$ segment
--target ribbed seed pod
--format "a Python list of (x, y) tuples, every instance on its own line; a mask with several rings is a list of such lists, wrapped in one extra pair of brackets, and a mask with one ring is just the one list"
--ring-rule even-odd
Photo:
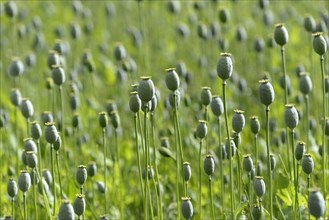
[(97, 188), (97, 190), (101, 193), (103, 194), (105, 191), (105, 186), (103, 182), (102, 181), (98, 181), (96, 182)]
[(206, 121), (202, 120), (199, 120), (199, 123), (196, 129), (196, 136), (201, 139), (205, 138), (207, 134), (207, 128)]
[(181, 208), (182, 214), (183, 217), (187, 220), (191, 219), (193, 215), (193, 206), (191, 202), (189, 197), (183, 197), (182, 200)]
[(253, 134), (255, 134), (255, 135), (259, 133), (260, 129), (260, 123), (257, 117), (256, 116), (252, 116), (250, 119), (250, 128)]
[(65, 73), (64, 69), (60, 66), (59, 65), (55, 65), (53, 66), (52, 67), (52, 78), (55, 84), (59, 86), (61, 86), (65, 81)]
[(107, 112), (100, 112), (99, 115), (98, 119), (99, 123), (99, 125), (103, 128), (105, 128), (108, 124), (108, 117)]
[(263, 179), (263, 178), (264, 177), (256, 176), (254, 180), (254, 182), (253, 186), (255, 194), (260, 198), (264, 195), (266, 190), (265, 183)]
[(151, 101), (152, 98), (155, 93), (155, 88), (153, 82), (150, 77), (141, 77), (142, 80), (139, 85), (138, 90), (138, 94), (140, 98), (143, 102), (147, 102)]
[(296, 146), (295, 149), (295, 157), (297, 161), (301, 160), (304, 154), (305, 150), (305, 143), (301, 141), (299, 141)]
[(46, 141), (51, 144), (55, 143), (55, 141), (56, 141), (58, 137), (58, 133), (54, 122), (47, 122), (49, 123), (45, 123), (45, 133), (44, 131)]
[(210, 106), (212, 111), (215, 116), (219, 117), (223, 114), (224, 110), (222, 99), (218, 96), (213, 96), (211, 102)]
[(27, 151), (32, 151), (36, 153), (37, 153), (37, 147), (34, 141), (30, 138), (26, 138), (25, 140), (24, 138), (24, 150)]
[(274, 38), (277, 44), (281, 46), (283, 46), (288, 43), (289, 37), (288, 32), (284, 25), (282, 24), (278, 24), (275, 26), (274, 37)]
[(74, 211), (76, 215), (80, 216), (85, 212), (85, 208), (86, 206), (84, 196), (82, 194), (78, 194), (77, 196), (76, 194), (76, 198), (73, 205)]
[(204, 160), (204, 172), (208, 175), (213, 175), (215, 170), (215, 162), (213, 156), (210, 154), (208, 154)]
[(310, 174), (311, 174), (314, 168), (314, 164), (312, 156), (309, 154), (304, 154), (303, 158), (302, 159), (302, 168), (305, 173), (309, 175)]
[(68, 200), (64, 200), (61, 205), (59, 209), (58, 216), (58, 220), (73, 220), (75, 219), (75, 215), (73, 207), (69, 201)]
[(178, 75), (176, 71), (175, 72), (175, 68), (168, 68), (170, 69), (166, 69), (166, 74), (165, 81), (166, 85), (169, 90), (174, 91), (178, 89), (180, 85), (180, 80)]
[(45, 180), (49, 186), (50, 184), (51, 186), (53, 179), (51, 172), (47, 169), (43, 169), (42, 172), (42, 176), (44, 180), (45, 178)]
[(47, 182), (43, 177), (42, 180), (43, 181), (39, 181), (38, 186), (38, 192), (41, 194), (43, 194), (42, 190), (42, 186), (44, 191), (47, 195), (49, 191), (49, 186)]
[(42, 114), (42, 120), (43, 124), (50, 122), (53, 122), (54, 121), (52, 113), (48, 111), (44, 111)]
[(247, 172), (251, 172), (251, 171), (253, 168), (253, 161), (250, 154), (246, 154), (248, 155), (244, 155), (243, 158), (244, 158), (243, 163), (243, 169)]
[(82, 165), (79, 165), (78, 168), (76, 175), (76, 179), (79, 184), (82, 185), (86, 182), (87, 178), (87, 173), (86, 166)]
[(135, 113), (139, 112), (140, 108), (141, 110), (142, 103), (138, 95), (138, 92), (136, 91), (134, 91), (130, 93), (129, 106), (131, 111)]
[(8, 183), (7, 184), (7, 192), (10, 197), (13, 198), (17, 195), (18, 189), (16, 182), (14, 179), (9, 179)]
[(185, 162), (183, 163), (184, 171), (184, 179), (186, 182), (190, 180), (191, 176), (192, 172), (191, 174), (191, 170), (190, 163), (189, 162)]
[(49, 52), (47, 60), (48, 68), (49, 66), (50, 70), (55, 66), (61, 65), (60, 64), (60, 58), (59, 54), (56, 51), (53, 50), (49, 51)]
[(62, 140), (59, 134), (58, 133), (58, 137), (56, 141), (54, 142), (53, 147), (55, 151), (57, 151), (61, 148), (62, 144)]
[(201, 96), (201, 102), (204, 106), (208, 106), (210, 103), (212, 99), (211, 88), (209, 87), (202, 87)]
[(245, 119), (244, 114), (243, 116), (244, 111), (238, 110), (234, 110), (235, 113), (232, 118), (232, 127), (235, 132), (240, 133), (243, 129), (245, 125)]
[(229, 152), (229, 144), (227, 139), (226, 141), (225, 148), (228, 160), (229, 158), (230, 160), (232, 156), (233, 158), (236, 152), (236, 147), (235, 143), (233, 139), (231, 139), (230, 142), (231, 147), (231, 151), (232, 155), (230, 157)]
[(224, 81), (225, 81), (229, 78), (230, 78), (233, 72), (233, 63), (231, 58), (231, 54), (227, 53), (221, 53), (221, 55), (218, 62), (217, 67), (217, 73), (220, 78)]
[(258, 91), (259, 96), (261, 103), (265, 105), (265, 106), (269, 106), (274, 101), (275, 95), (274, 90), (271, 84), (268, 80), (260, 80), (259, 83), (260, 83)]
[(18, 107), (20, 106), (22, 99), (22, 97), (19, 89), (15, 88), (14, 87), (11, 91), (10, 96), (11, 103), (15, 106)]
[(117, 61), (121, 61), (125, 59), (127, 57), (127, 53), (125, 47), (120, 43), (119, 43), (115, 46), (114, 51), (114, 56)]
[(120, 126), (120, 119), (119, 115), (117, 111), (113, 111), (112, 113), (111, 111), (110, 117), (112, 126), (116, 129), (118, 129)]
[(299, 83), (299, 87), (301, 92), (305, 95), (309, 94), (312, 90), (312, 83), (311, 79), (307, 73), (303, 72), (301, 74), (300, 72)]
[(313, 34), (314, 38), (313, 39), (313, 48), (315, 52), (321, 56), (325, 54), (327, 50), (328, 46), (327, 47), (327, 43), (325, 39), (322, 34), (322, 33), (318, 32), (320, 33), (317, 33)]
[(8, 71), (9, 76), (13, 77), (17, 77), (22, 75), (24, 72), (24, 65), (22, 61), (18, 58), (13, 58), (9, 66)]
[(96, 162), (92, 161), (93, 162), (89, 162), (87, 168), (87, 173), (89, 177), (91, 177), (95, 176), (97, 171), (97, 167)]
[(36, 139), (34, 140), (39, 140), (41, 138), (42, 132), (40, 124), (36, 121), (33, 121), (31, 125), (31, 134), (32, 138)]
[(305, 17), (304, 20), (304, 27), (307, 32), (312, 33), (314, 32), (316, 27), (316, 23), (314, 19), (311, 15), (309, 15)]
[(308, 205), (309, 213), (317, 219), (324, 215), (325, 209), (326, 209), (325, 205), (325, 201), (323, 196), (320, 191), (316, 190), (312, 191), (311, 191), (308, 198)]
[(22, 114), (23, 114), (23, 116), (27, 119), (33, 116), (34, 112), (34, 110), (33, 105), (31, 101), (25, 98), (23, 98), (20, 106)]
[(31, 179), (29, 174), (26, 170), (22, 170), (24, 171), (21, 171), (18, 181), (18, 186), (21, 191), (25, 193), (26, 192), (27, 192), (31, 185)]
[(286, 109), (285, 107), (284, 118), (286, 126), (293, 130), (298, 124), (299, 122), (299, 118), (298, 113), (296, 109), (293, 105), (289, 104), (285, 105)]
[(271, 171), (273, 171), (275, 169), (277, 161), (276, 163), (276, 160), (275, 155), (274, 154), (270, 154), (270, 163)]
[(26, 154), (27, 165), (31, 168), (33, 169), (34, 168), (37, 166), (38, 161), (36, 153), (32, 151), (27, 151)]
[(252, 210), (252, 216), (254, 220), (258, 220), (262, 219), (261, 216), (261, 210), (259, 206), (257, 205), (255, 205)]
[(6, 14), (9, 18), (13, 18), (13, 17), (17, 16), (18, 12), (16, 4), (14, 1), (7, 1), (4, 5), (5, 12)]

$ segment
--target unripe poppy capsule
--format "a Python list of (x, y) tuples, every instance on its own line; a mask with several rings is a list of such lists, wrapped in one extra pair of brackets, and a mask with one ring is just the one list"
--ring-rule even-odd
[(301, 92), (305, 95), (309, 94), (312, 90), (312, 83), (311, 79), (307, 73), (303, 72), (304, 73), (300, 73), (299, 82), (299, 87)]
[(15, 88), (11, 90), (10, 97), (11, 102), (14, 106), (19, 107), (21, 103), (22, 99), (22, 97), (19, 89)]
[(328, 46), (327, 47), (327, 43), (325, 39), (322, 34), (323, 33), (318, 32), (313, 35), (314, 36), (313, 41), (313, 48), (315, 52), (321, 56), (325, 54), (327, 50)]
[(96, 182), (97, 186), (97, 190), (101, 193), (103, 194), (105, 191), (105, 186), (103, 182), (99, 181)]
[(305, 173), (309, 175), (310, 174), (311, 174), (314, 168), (314, 163), (311, 155), (309, 154), (304, 154), (304, 155), (302, 159), (302, 168)]
[(325, 209), (326, 209), (325, 205), (325, 201), (323, 196), (320, 191), (316, 190), (312, 191), (311, 191), (308, 198), (308, 205), (309, 213), (317, 219), (324, 215)]
[(42, 169), (42, 178), (46, 181), (48, 185), (51, 185), (53, 180), (52, 174), (51, 173), (48, 169), (44, 169), (43, 171)]
[(260, 123), (257, 117), (256, 116), (252, 116), (250, 119), (250, 126), (252, 133), (256, 135), (260, 130)]
[(110, 116), (111, 122), (114, 128), (117, 129), (120, 127), (120, 117), (117, 111), (112, 111), (114, 112), (111, 112)]
[(180, 80), (178, 75), (176, 71), (175, 72), (175, 68), (168, 68), (170, 69), (166, 69), (166, 76), (165, 81), (166, 85), (169, 90), (174, 91), (178, 89), (180, 85)]
[(253, 207), (252, 212), (252, 216), (254, 220), (259, 220), (261, 219), (261, 215), (262, 213), (260, 207), (257, 205)]
[(153, 82), (150, 77), (141, 77), (142, 80), (139, 85), (138, 90), (138, 94), (140, 98), (143, 102), (149, 102), (152, 98), (155, 93), (155, 88)]
[(22, 61), (18, 58), (13, 58), (12, 63), (11, 61), (10, 65), (8, 69), (8, 73), (10, 75), (8, 76), (15, 77), (21, 76), (24, 72), (24, 65)]
[(65, 81), (65, 73), (64, 69), (60, 66), (59, 65), (55, 65), (53, 66), (52, 67), (52, 76), (53, 80), (56, 85), (61, 86)]
[(32, 169), (36, 167), (38, 162), (37, 155), (36, 156), (35, 152), (31, 151), (27, 151), (26, 154), (27, 165), (31, 168), (32, 168)]
[(73, 205), (74, 211), (76, 215), (80, 216), (85, 212), (85, 208), (86, 206), (84, 196), (80, 194), (79, 193), (76, 197), (76, 198)]
[(115, 46), (114, 51), (114, 55), (117, 61), (121, 61), (123, 60), (127, 57), (127, 53), (125, 47), (120, 43), (119, 43)]
[(210, 107), (211, 105), (211, 109), (214, 115), (218, 117), (222, 115), (224, 111), (222, 99), (218, 96), (213, 96), (211, 102)]
[(260, 80), (259, 83), (260, 83), (258, 92), (261, 103), (265, 105), (265, 106), (269, 106), (273, 102), (275, 97), (274, 90), (271, 84), (268, 80)]
[(87, 172), (88, 176), (92, 177), (96, 175), (97, 169), (96, 163), (94, 162), (90, 162), (88, 163)]
[(37, 121), (33, 121), (31, 125), (31, 134), (32, 138), (36, 139), (34, 140), (39, 140), (42, 134), (41, 126), (40, 125)]
[(55, 151), (57, 151), (61, 148), (62, 144), (62, 141), (60, 135), (58, 135), (58, 137), (56, 141), (54, 142), (53, 147)]
[(184, 165), (184, 179), (186, 182), (190, 180), (191, 176), (191, 168), (189, 163), (188, 162), (184, 162), (183, 167)]
[(297, 161), (301, 160), (304, 154), (305, 150), (305, 143), (301, 141), (299, 141), (296, 146), (295, 149), (295, 157)]
[(265, 183), (263, 179), (263, 177), (257, 176), (256, 175), (253, 186), (255, 194), (259, 197), (261, 198), (265, 193), (266, 187), (265, 188)]
[(274, 154), (270, 154), (270, 163), (271, 171), (273, 171), (275, 169), (276, 165), (276, 159)]
[(75, 219), (75, 215), (73, 206), (71, 204), (68, 200), (64, 200), (61, 205), (59, 209), (58, 216), (58, 220), (73, 220)]
[(209, 87), (202, 87), (201, 96), (201, 102), (204, 106), (208, 106), (210, 103), (212, 99), (211, 88)]
[(51, 69), (55, 66), (61, 65), (60, 64), (60, 57), (56, 51), (53, 50), (49, 51), (49, 52), (47, 60), (48, 67)]
[(27, 151), (32, 151), (36, 153), (37, 153), (37, 147), (34, 141), (30, 138), (26, 138), (25, 140), (24, 138), (24, 150)]
[(282, 24), (278, 24), (275, 26), (274, 37), (274, 38), (277, 44), (281, 46), (283, 46), (288, 43), (289, 37), (288, 32), (284, 25)]
[(183, 217), (187, 220), (191, 219), (193, 215), (193, 206), (191, 202), (189, 197), (183, 197), (182, 200), (181, 209)]
[(288, 105), (284, 106), (286, 107), (284, 114), (284, 117), (286, 126), (293, 130), (298, 124), (299, 122), (299, 118), (298, 113), (296, 109), (293, 105), (288, 104)]
[(22, 170), (24, 171), (21, 171), (18, 181), (18, 185), (20, 190), (24, 193), (27, 192), (31, 185), (31, 179), (29, 174), (26, 170)]
[(221, 9), (219, 12), (219, 18), (222, 23), (226, 23), (228, 22), (230, 18), (230, 14), (228, 10), (226, 9)]
[(240, 133), (243, 129), (245, 125), (245, 119), (244, 114), (243, 116), (244, 111), (238, 110), (234, 110), (235, 113), (232, 118), (232, 127), (235, 132)]
[(103, 128), (105, 128), (108, 124), (108, 119), (107, 112), (100, 112), (99, 115), (98, 119), (99, 123), (99, 125)]
[(253, 168), (253, 161), (250, 154), (242, 156), (244, 157), (243, 164), (243, 169), (248, 172), (252, 172), (251, 171)]
[(47, 122), (49, 123), (45, 123), (45, 138), (48, 143), (52, 144), (56, 141), (58, 137), (58, 133), (54, 122)]
[(210, 153), (209, 156), (208, 154), (204, 160), (204, 172), (208, 175), (210, 176), (211, 174), (212, 176), (215, 170), (215, 162), (213, 157)]
[(4, 5), (5, 12), (8, 17), (11, 18), (15, 17), (18, 13), (17, 7), (15, 2), (13, 1), (7, 1)]
[(311, 33), (314, 32), (314, 31), (316, 27), (316, 23), (314, 19), (311, 15), (309, 15), (305, 17), (304, 20), (304, 27), (306, 31)]
[(131, 111), (135, 113), (136, 113), (141, 109), (142, 103), (138, 95), (138, 92), (136, 91), (130, 93), (129, 106)]
[(198, 138), (202, 139), (206, 137), (207, 133), (207, 128), (206, 121), (203, 120), (199, 120), (199, 123), (196, 129), (196, 134)]
[(78, 168), (76, 175), (76, 179), (79, 184), (82, 185), (84, 184), (87, 179), (87, 173), (86, 166), (82, 165), (79, 165)]
[(14, 179), (10, 179), (7, 184), (7, 192), (9, 196), (13, 198), (17, 195), (18, 189), (16, 182)]
[(230, 78), (233, 72), (233, 63), (231, 58), (231, 54), (227, 53), (222, 53), (219, 59), (217, 66), (217, 73), (220, 78), (224, 81), (225, 81), (229, 78)]
[(34, 108), (32, 102), (28, 99), (23, 98), (20, 106), (21, 110), (22, 113), (25, 118), (27, 119), (33, 116), (34, 112)]

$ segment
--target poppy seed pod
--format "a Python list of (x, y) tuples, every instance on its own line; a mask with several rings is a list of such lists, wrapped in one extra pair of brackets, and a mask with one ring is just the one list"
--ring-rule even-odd
[(141, 110), (142, 103), (138, 95), (138, 92), (136, 91), (134, 91), (130, 93), (129, 106), (131, 111), (135, 113), (139, 112), (140, 108)]
[(201, 102), (204, 106), (208, 106), (210, 103), (212, 99), (211, 88), (209, 87), (202, 87), (201, 96)]
[(168, 9), (171, 13), (176, 14), (181, 10), (181, 6), (180, 1), (174, 0), (170, 0), (168, 3)]
[(326, 136), (329, 136), (329, 118), (328, 117), (321, 123), (325, 123), (325, 131), (324, 132)]
[(59, 86), (63, 86), (62, 85), (65, 81), (65, 72), (63, 68), (62, 67), (58, 65), (54, 65), (53, 67), (52, 65), (52, 78), (55, 84)]
[(226, 23), (228, 22), (230, 18), (230, 14), (228, 10), (226, 9), (221, 9), (219, 12), (219, 19), (222, 23)]
[(100, 216), (99, 220), (108, 220), (108, 217), (104, 215)]
[(51, 144), (52, 144), (56, 141), (58, 137), (58, 133), (54, 122), (47, 122), (49, 123), (45, 123), (45, 133), (44, 131), (46, 141)]
[(141, 77), (142, 80), (139, 85), (138, 90), (138, 94), (140, 98), (143, 102), (149, 102), (152, 98), (155, 93), (155, 88), (153, 82), (150, 77)]
[(304, 20), (304, 27), (307, 32), (312, 33), (314, 32), (316, 27), (316, 23), (314, 19), (311, 15), (309, 15), (305, 17)]
[(76, 179), (79, 184), (82, 185), (86, 182), (87, 178), (87, 173), (86, 166), (82, 165), (79, 165), (78, 168), (76, 175)]
[(157, 98), (157, 97), (158, 96), (154, 95), (151, 100), (150, 103), (150, 111), (153, 112), (154, 112), (156, 108), (158, 103)]
[(298, 113), (296, 109), (293, 105), (289, 104), (285, 105), (286, 109), (285, 107), (284, 118), (286, 126), (290, 128), (292, 130), (297, 126), (299, 122), (299, 118)]
[(210, 154), (208, 154), (204, 160), (204, 171), (208, 176), (209, 174), (209, 176), (214, 174), (215, 168), (215, 162), (213, 156)]
[(11, 102), (14, 106), (19, 107), (21, 103), (22, 99), (22, 97), (19, 89), (15, 88), (11, 90), (10, 97)]
[(22, 75), (24, 72), (24, 65), (22, 61), (18, 58), (13, 58), (13, 59), (10, 64), (8, 70), (8, 72), (9, 76), (13, 77), (17, 77)]
[(320, 33), (317, 33), (313, 34), (314, 38), (313, 39), (313, 48), (315, 52), (321, 56), (325, 54), (327, 50), (327, 43), (325, 39), (322, 34), (322, 33), (318, 32)]
[(299, 141), (296, 146), (295, 149), (295, 157), (297, 161), (301, 160), (304, 154), (305, 150), (305, 143), (301, 141)]
[(244, 114), (243, 116), (244, 111), (238, 110), (234, 110), (235, 113), (232, 118), (232, 127), (235, 132), (240, 133), (243, 129), (245, 125), (245, 119)]
[(27, 151), (26, 154), (27, 165), (31, 168), (33, 169), (34, 168), (37, 166), (38, 161), (36, 153), (32, 151)]
[(58, 137), (56, 141), (54, 142), (53, 147), (55, 151), (57, 151), (61, 148), (62, 144), (62, 140), (59, 134), (58, 133)]
[(253, 186), (255, 194), (260, 198), (264, 195), (266, 190), (265, 183), (263, 179), (263, 178), (264, 177), (256, 176), (254, 180), (254, 182)]
[(274, 100), (275, 96), (274, 90), (271, 84), (268, 80), (260, 80), (259, 83), (260, 83), (258, 91), (259, 96), (261, 103), (265, 105), (265, 106), (269, 106)]
[(257, 205), (255, 205), (252, 210), (252, 216), (254, 220), (258, 220), (262, 219), (261, 216), (262, 212), (261, 214), (261, 208)]
[(230, 140), (231, 150), (231, 157), (229, 154), (229, 144), (228, 140), (226, 140), (225, 149), (227, 156), (228, 159), (230, 159), (235, 155), (236, 151), (236, 147), (235, 143), (233, 139)]
[(198, 35), (201, 39), (205, 40), (209, 37), (209, 33), (206, 25), (202, 23), (199, 23), (197, 27), (197, 31)]
[(190, 164), (189, 162), (185, 162), (183, 163), (184, 171), (184, 179), (187, 183), (190, 179), (191, 177), (192, 172), (191, 174), (191, 169)]
[(51, 90), (53, 87), (53, 83), (54, 85), (53, 80), (51, 77), (48, 77), (46, 80), (46, 88), (47, 90)]
[(175, 68), (168, 68), (170, 69), (166, 69), (166, 74), (165, 81), (166, 85), (169, 90), (174, 91), (178, 89), (180, 85), (180, 80), (178, 75), (176, 71), (175, 72)]
[(43, 169), (42, 172), (42, 178), (46, 180), (44, 181), (46, 181), (48, 185), (51, 185), (53, 180), (51, 172), (47, 169)]
[(249, 173), (253, 168), (253, 161), (250, 154), (245, 155), (243, 156), (244, 160), (243, 161), (243, 168), (245, 171)]
[(170, 146), (169, 142), (169, 138), (167, 137), (161, 137), (160, 140), (160, 146), (167, 148), (171, 147)]
[(241, 137), (240, 133), (238, 133), (234, 131), (233, 132), (231, 138), (232, 138), (234, 142), (236, 147), (239, 148), (239, 147), (241, 143)]
[(34, 169), (31, 169), (29, 174), (31, 179), (31, 184), (33, 185), (37, 185), (39, 183), (39, 179), (37, 175), (37, 174)]
[(218, 62), (217, 67), (217, 73), (220, 78), (224, 81), (225, 81), (229, 78), (230, 78), (233, 72), (233, 65), (231, 57), (231, 54), (227, 53), (221, 53), (221, 55)]
[(13, 198), (17, 195), (18, 189), (16, 182), (14, 179), (9, 179), (8, 183), (7, 184), (7, 192), (10, 197)]
[(193, 206), (191, 202), (189, 197), (183, 197), (182, 200), (181, 208), (182, 214), (183, 217), (187, 220), (191, 219), (193, 215)]
[(31, 134), (32, 138), (36, 139), (34, 140), (39, 140), (42, 134), (41, 126), (40, 125), (37, 121), (33, 121), (31, 125)]
[(25, 118), (28, 119), (33, 116), (34, 112), (34, 110), (32, 102), (28, 99), (23, 98), (20, 106), (21, 110), (22, 113)]
[(264, 50), (265, 44), (264, 40), (262, 39), (264, 38), (257, 38), (254, 43), (254, 48), (255, 52), (260, 53)]
[(120, 126), (120, 119), (119, 115), (117, 111), (113, 111), (112, 113), (111, 111), (110, 117), (112, 126), (116, 129), (118, 129)]
[(76, 198), (73, 205), (74, 211), (76, 215), (80, 216), (85, 212), (85, 208), (86, 206), (84, 196), (80, 194), (79, 193), (76, 197)]
[(34, 141), (30, 138), (26, 138), (25, 140), (24, 138), (24, 150), (27, 151), (32, 151), (36, 153), (37, 153), (37, 147)]
[(273, 171), (275, 169), (276, 165), (276, 159), (274, 154), (270, 154), (270, 163), (271, 171)]
[(18, 186), (20, 190), (24, 193), (27, 192), (31, 185), (31, 179), (29, 174), (26, 170), (22, 170), (24, 171), (21, 171), (18, 181)]
[(320, 191), (316, 190), (309, 192), (308, 201), (308, 205), (309, 213), (317, 219), (324, 215), (325, 209), (326, 209), (325, 205), (325, 201), (323, 196)]
[(60, 57), (58, 53), (56, 51), (52, 50), (50, 50), (48, 55), (47, 62), (48, 67), (51, 69), (55, 66), (59, 66), (60, 64)]
[(127, 57), (127, 53), (125, 47), (120, 43), (119, 43), (115, 46), (114, 51), (114, 56), (117, 61), (121, 61), (125, 59)]
[(246, 40), (247, 38), (247, 33), (244, 27), (242, 26), (240, 26), (236, 31), (236, 39), (238, 42), (242, 42)]
[(78, 95), (73, 93), (71, 93), (70, 98), (70, 106), (73, 111), (77, 110), (80, 106), (80, 99)]
[(81, 36), (81, 29), (79, 24), (75, 23), (74, 23), (72, 24), (71, 24), (70, 28), (70, 32), (71, 36), (74, 40), (79, 39)]
[(256, 116), (252, 116), (250, 119), (250, 126), (252, 133), (256, 135), (257, 134), (259, 133), (260, 129), (260, 123), (257, 117)]
[(75, 113), (73, 116), (72, 121), (72, 127), (77, 128), (81, 127), (81, 120), (80, 115), (79, 113)]
[(5, 11), (6, 15), (10, 18), (12, 18), (16, 16), (17, 16), (18, 12), (16, 4), (14, 1), (9, 1), (5, 3), (4, 6)]
[(52, 113), (48, 111), (44, 111), (42, 114), (42, 120), (43, 124), (50, 122), (53, 122), (54, 121)]
[(97, 169), (96, 162), (89, 162), (87, 168), (87, 173), (89, 177), (92, 177), (96, 175)]
[(329, 77), (325, 77), (325, 91), (328, 95), (329, 91)]
[(283, 46), (288, 43), (289, 37), (288, 32), (284, 25), (282, 24), (278, 24), (275, 26), (274, 37), (274, 38), (277, 44), (281, 46)]
[(75, 219), (75, 215), (73, 206), (71, 204), (68, 200), (64, 200), (61, 205), (59, 209), (58, 216), (58, 220), (73, 220)]
[(54, 43), (53, 50), (56, 51), (59, 55), (63, 55), (67, 52), (66, 49), (68, 48), (66, 48), (64, 43), (60, 40), (58, 40), (60, 39), (56, 40), (55, 45)]
[(99, 123), (99, 125), (103, 128), (105, 128), (108, 124), (108, 117), (107, 112), (100, 112), (99, 115), (98, 119)]
[(222, 99), (218, 96), (213, 96), (211, 102), (210, 106), (212, 111), (215, 116), (220, 117), (222, 115), (224, 111)]
[[(154, 171), (152, 167), (148, 166), (148, 178), (149, 180), (153, 178), (154, 174)], [(144, 181), (146, 176), (145, 175), (145, 169), (143, 169), (142, 172), (142, 178)]]
[(299, 87), (301, 92), (305, 95), (309, 94), (312, 90), (312, 83), (311, 79), (307, 73), (300, 73), (299, 82)]
[(201, 139), (205, 138), (207, 134), (207, 128), (206, 121), (202, 120), (199, 120), (199, 124), (197, 125), (196, 132), (197, 137)]
[(49, 190), (49, 186), (45, 179), (43, 178), (42, 177), (42, 181), (39, 181), (38, 186), (38, 192), (41, 194), (43, 194), (43, 189), (46, 194), (47, 194)]
[(303, 158), (302, 159), (302, 168), (305, 173), (309, 175), (310, 174), (311, 174), (314, 168), (314, 164), (312, 156), (309, 154), (304, 154)]
[(103, 182), (102, 181), (98, 181), (96, 182), (97, 188), (97, 190), (101, 193), (103, 194), (105, 191), (105, 186)]
[(109, 116), (111, 113), (111, 112), (116, 111), (117, 111), (117, 106), (114, 100), (108, 100), (106, 106), (106, 110)]

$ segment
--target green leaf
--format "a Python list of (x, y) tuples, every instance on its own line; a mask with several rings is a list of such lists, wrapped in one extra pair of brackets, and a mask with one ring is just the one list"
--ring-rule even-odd
[(244, 202), (239, 204), (239, 205), (236, 209), (234, 215), (234, 219), (237, 219), (238, 216), (243, 209), (248, 205), (248, 201), (246, 201)]
[(285, 175), (285, 174), (280, 171), (277, 174), (276, 178), (274, 179), (276, 179), (276, 183), (279, 189), (284, 189), (288, 187), (289, 185), (289, 177)]

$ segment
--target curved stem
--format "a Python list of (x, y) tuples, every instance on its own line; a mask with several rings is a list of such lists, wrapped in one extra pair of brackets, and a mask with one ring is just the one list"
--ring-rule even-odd
[(107, 171), (106, 162), (106, 151), (105, 136), (106, 128), (104, 128), (102, 129), (103, 145), (103, 159), (104, 175), (104, 198), (105, 202), (104, 204), (105, 216), (107, 212), (107, 191), (106, 193), (107, 185), (107, 180), (106, 176), (107, 174), (106, 175)]
[(273, 219), (273, 208), (272, 203), (273, 199), (272, 184), (271, 165), (270, 158), (270, 149), (269, 132), (269, 112), (270, 110), (268, 106), (266, 106), (266, 137), (267, 155), (267, 174), (269, 178), (269, 186), (270, 196), (269, 200), (270, 206), (270, 219)]
[(199, 206), (199, 219), (202, 219), (202, 190), (202, 165), (201, 161), (202, 153), (202, 139), (200, 139), (199, 154), (199, 182), (198, 186), (199, 190), (198, 202)]

